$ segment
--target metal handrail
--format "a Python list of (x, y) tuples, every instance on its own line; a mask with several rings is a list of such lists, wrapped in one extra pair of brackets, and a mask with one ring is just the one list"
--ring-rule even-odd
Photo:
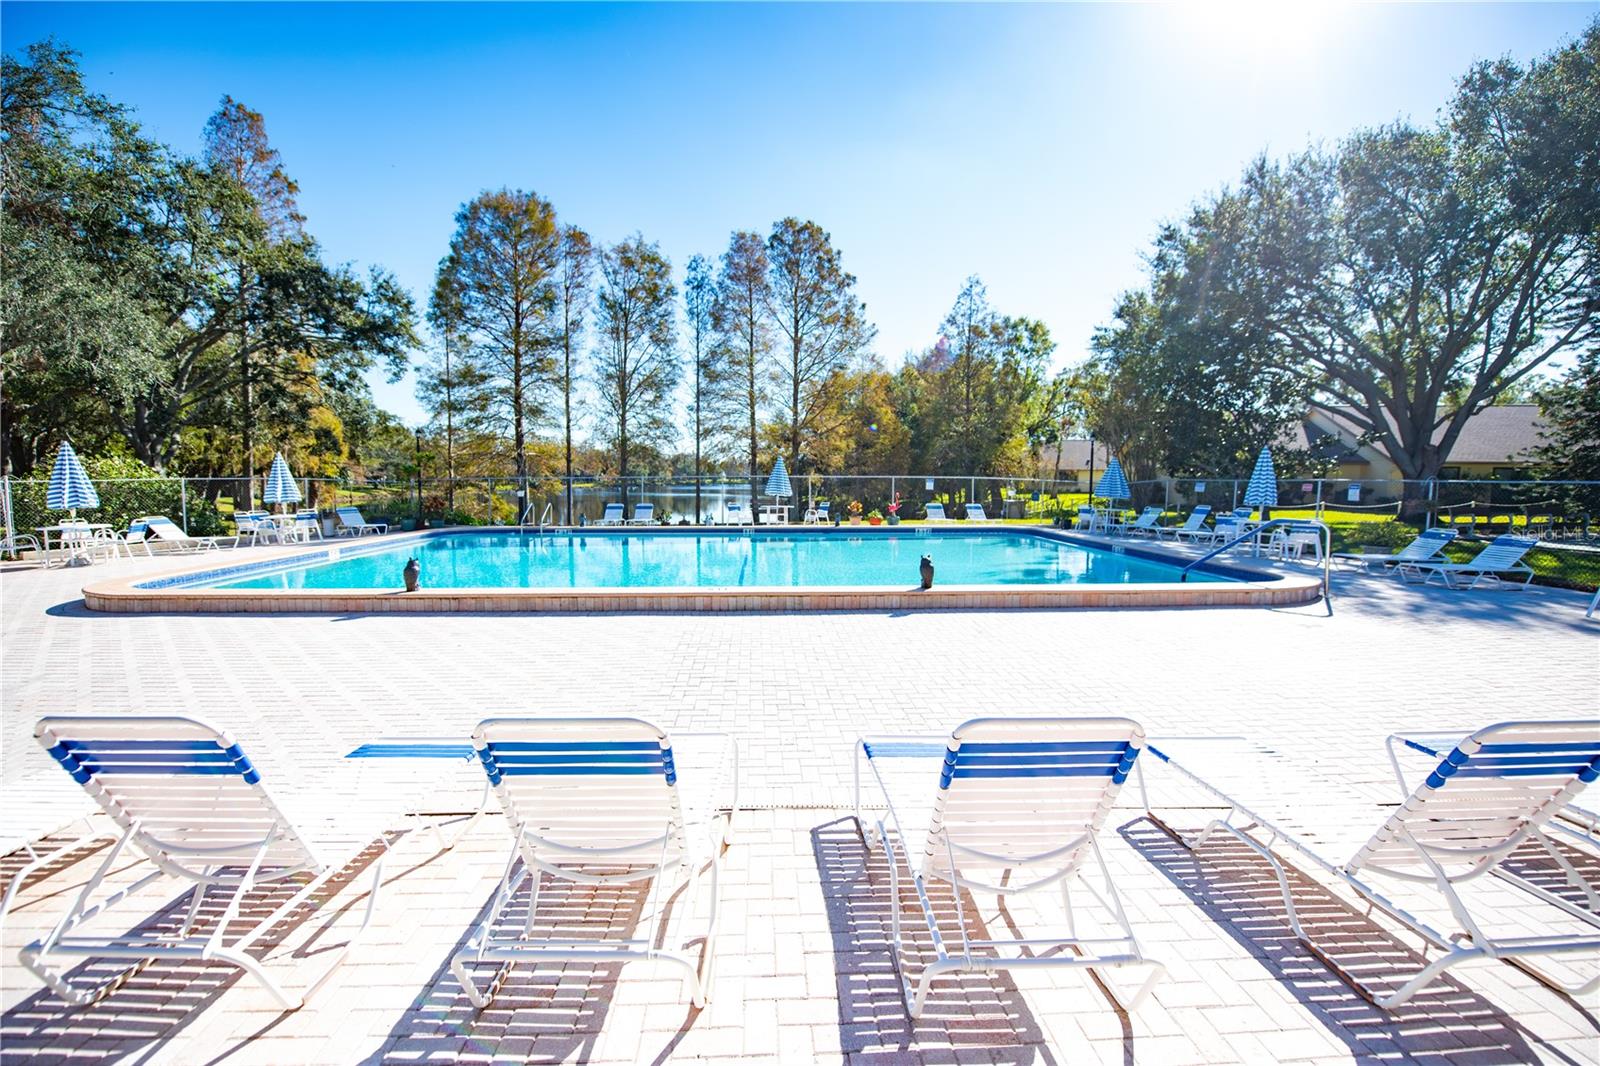
[(1189, 571), (1240, 544), (1253, 538), (1258, 538), (1263, 531), (1276, 527), (1295, 526), (1316, 528), (1323, 537), (1322, 558), (1323, 567), (1322, 594), (1329, 616), (1333, 613), (1331, 598), (1331, 573), (1332, 539), (1331, 528), (1321, 521), (1302, 519), (1272, 519), (1193, 560), (1183, 567), (1179, 582), (1186, 582)]
[[(547, 524), (554, 526), (553, 515), (553, 503), (547, 501), (535, 526), (541, 533)], [(534, 504), (530, 504), (524, 511), (519, 521), (518, 528), (525, 528), (528, 524), (525, 519), (533, 512)]]

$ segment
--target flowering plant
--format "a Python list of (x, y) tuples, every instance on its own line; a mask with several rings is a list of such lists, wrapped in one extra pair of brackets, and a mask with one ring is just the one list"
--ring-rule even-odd
[(848, 506), (849, 513), (853, 515), (859, 516), (863, 510), (862, 503), (858, 500), (852, 500)]
[(890, 515), (897, 515), (901, 505), (898, 493), (896, 493), (893, 501), (887, 506), (887, 510)]

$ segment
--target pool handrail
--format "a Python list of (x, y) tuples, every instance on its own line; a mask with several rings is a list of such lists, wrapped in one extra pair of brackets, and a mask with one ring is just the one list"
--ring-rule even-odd
[(1323, 539), (1322, 550), (1322, 595), (1329, 617), (1333, 612), (1331, 597), (1331, 528), (1321, 521), (1302, 519), (1271, 519), (1205, 553), (1184, 566), (1179, 578), (1180, 582), (1186, 582), (1190, 571), (1226, 551), (1247, 540), (1257, 537), (1266, 529), (1294, 526), (1316, 528)]

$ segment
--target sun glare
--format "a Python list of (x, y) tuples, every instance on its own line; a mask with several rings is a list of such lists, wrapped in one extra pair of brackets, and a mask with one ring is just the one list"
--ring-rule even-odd
[(1354, 5), (1323, 0), (1188, 0), (1175, 5), (1180, 13), (1180, 24), (1189, 34), (1208, 43), (1261, 55), (1273, 50), (1294, 53), (1325, 42), (1349, 14)]

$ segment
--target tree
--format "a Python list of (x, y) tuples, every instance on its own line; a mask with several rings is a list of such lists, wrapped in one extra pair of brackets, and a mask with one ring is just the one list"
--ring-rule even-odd
[(1560, 352), (1589, 350), (1600, 338), (1600, 173), (1593, 163), (1593, 146), (1600, 142), (1600, 27), (1597, 21), (1580, 39), (1523, 69), (1507, 59), (1478, 65), (1464, 78), (1446, 115), (1430, 129), (1403, 125), (1359, 131), (1330, 155), (1311, 151), (1282, 166), (1257, 164), (1239, 192), (1222, 199), (1238, 201), (1247, 219), (1235, 244), (1243, 267), (1229, 295), (1263, 320), (1317, 383), (1320, 406), (1346, 405), (1352, 422), (1382, 446), (1407, 480), (1434, 479), (1469, 418)]
[[(248, 192), (256, 214), (263, 224), (265, 241), (272, 244), (301, 237), (304, 217), (299, 213), (295, 199), (299, 186), (283, 170), (280, 153), (269, 144), (263, 116), (225, 94), (218, 110), (208, 119), (204, 132), (204, 161)], [(256, 413), (253, 383), (255, 362), (260, 348), (249, 343), (249, 327), (261, 295), (252, 261), (253, 244), (239, 244), (233, 267), (236, 298), (240, 392), (240, 438), (244, 473), (252, 475), (255, 468), (254, 436)], [(245, 490), (247, 507), (254, 508), (254, 480), (247, 476)]]
[(600, 282), (596, 302), (597, 345), (593, 359), (595, 384), (616, 454), (623, 504), (627, 505), (629, 461), (635, 450), (668, 444), (677, 431), (669, 407), (682, 370), (675, 350), (675, 288), (671, 279), (671, 265), (656, 245), (636, 235), (603, 251), (599, 258)]
[[(4, 59), (5, 108), (4, 303), (8, 461), (21, 445), (36, 454), (66, 416), (104, 436), (120, 436), (137, 459), (161, 470), (186, 448), (185, 436), (237, 422), (236, 387), (241, 360), (251, 360), (255, 404), (277, 414), (280, 439), (286, 440), (335, 394), (365, 389), (360, 374), (381, 358), (397, 374), (414, 339), (410, 299), (390, 277), (375, 269), (364, 282), (347, 269), (324, 265), (314, 240), (303, 234), (275, 242), (252, 194), (219, 165), (201, 165), (142, 137), (123, 109), (84, 92), (73, 55), (49, 44), (30, 49), (28, 63)], [(249, 263), (250, 291), (243, 299), (234, 280), (238, 263)]]
[(843, 270), (839, 253), (832, 247), (830, 236), (815, 223), (788, 217), (775, 224), (767, 243), (769, 285), (765, 305), (781, 342), (781, 351), (773, 366), (776, 429), (784, 440), (790, 470), (799, 473), (802, 454), (816, 441), (838, 428), (838, 423), (825, 417), (835, 410), (845, 374), (864, 355), (876, 331), (865, 319), (865, 307), (854, 294), (855, 278)]
[(456, 217), (457, 228), (441, 268), (460, 295), (462, 331), (471, 344), (472, 365), (484, 382), (485, 419), (511, 433), (519, 497), (519, 514), (526, 504), (529, 428), (545, 417), (551, 381), (553, 318), (558, 306), (557, 276), (561, 255), (561, 234), (552, 204), (530, 192), (503, 189), (484, 193), (462, 207)]
[(736, 418), (746, 432), (748, 447), (748, 472), (753, 497), (759, 493), (759, 443), (758, 420), (766, 399), (767, 362), (772, 342), (766, 311), (770, 295), (769, 266), (766, 244), (758, 234), (746, 230), (733, 233), (728, 250), (722, 256), (712, 317), (717, 335), (716, 342), (732, 373), (728, 402), (729, 416)]
[(558, 383), (563, 399), (565, 513), (569, 522), (573, 511), (573, 390), (576, 382), (577, 358), (592, 293), (593, 249), (589, 236), (582, 230), (572, 226), (563, 228), (559, 247), (555, 284), (556, 310), (553, 316), (558, 334), (559, 356)]
[(1538, 457), (1550, 478), (1590, 482), (1571, 491), (1572, 500), (1591, 513), (1600, 510), (1600, 455), (1600, 353), (1592, 351), (1583, 354), (1564, 378), (1541, 393), (1540, 404), (1547, 426)]
[(445, 505), (447, 510), (454, 510), (454, 488), (458, 427), (469, 431), (476, 428), (476, 413), (482, 410), (481, 398), (485, 382), (467, 351), (468, 339), (464, 333), (462, 295), (456, 284), (458, 272), (443, 264), (437, 274), (428, 309), (428, 318), (438, 344), (437, 355), (423, 366), (419, 375), (417, 392), (419, 400), (431, 413), (436, 424), (442, 420), (446, 480)]
[(701, 522), (701, 478), (704, 471), (703, 454), (709, 442), (720, 437), (723, 431), (723, 398), (734, 372), (729, 359), (729, 347), (718, 342), (715, 315), (718, 290), (711, 263), (697, 254), (691, 258), (686, 267), (684, 289), (685, 317), (690, 353), (692, 438), (695, 523)]

